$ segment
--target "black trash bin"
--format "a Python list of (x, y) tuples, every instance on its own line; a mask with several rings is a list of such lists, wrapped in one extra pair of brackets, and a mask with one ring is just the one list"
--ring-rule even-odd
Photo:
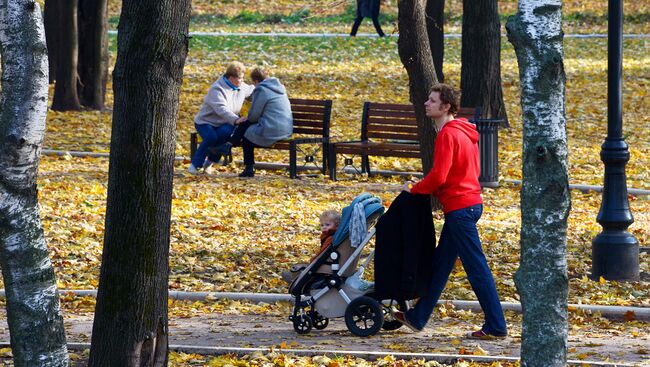
[(479, 135), (480, 170), (479, 181), (482, 187), (488, 187), (495, 188), (499, 186), (498, 157), (498, 132), (499, 126), (504, 121), (500, 119), (475, 119), (472, 123), (476, 124)]

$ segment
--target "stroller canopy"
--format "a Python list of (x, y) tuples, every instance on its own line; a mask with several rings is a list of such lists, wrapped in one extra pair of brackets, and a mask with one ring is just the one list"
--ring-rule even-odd
[(363, 207), (363, 211), (365, 215), (365, 219), (367, 219), (374, 215), (378, 214), (380, 215), (384, 213), (384, 208), (380, 199), (372, 194), (366, 193), (362, 193), (355, 198), (350, 205), (343, 209), (341, 219), (337, 230), (334, 235), (332, 242), (334, 246), (340, 245), (350, 234), (350, 224), (354, 212), (354, 208), (359, 204)]

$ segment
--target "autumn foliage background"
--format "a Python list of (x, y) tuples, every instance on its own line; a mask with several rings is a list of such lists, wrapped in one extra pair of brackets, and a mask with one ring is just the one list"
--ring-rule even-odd
[[(186, 175), (188, 159), (176, 163), (171, 236), (170, 290), (286, 293), (280, 273), (293, 263), (307, 260), (318, 245), (318, 214), (325, 209), (342, 209), (359, 193), (369, 191), (381, 197), (387, 207), (398, 193), (404, 177), (374, 177), (350, 176), (334, 183), (321, 174), (291, 181), (285, 171), (263, 171), (253, 179), (237, 179), (238, 166), (220, 167), (215, 175)], [(397, 53), (397, 37), (383, 38), (228, 36), (193, 36), (185, 68), (176, 139), (178, 156), (189, 157), (189, 134), (194, 131), (193, 118), (210, 84), (220, 76), (229, 60), (239, 60), (250, 66), (263, 65), (285, 84), (291, 98), (333, 99), (332, 141), (358, 139), (363, 101), (408, 103), (408, 80)], [(39, 194), (45, 231), (61, 289), (97, 289), (104, 227), (108, 162), (106, 158), (79, 158), (65, 155), (42, 157), (40, 169)], [(502, 38), (502, 75), (504, 92), (511, 128), (499, 131), (499, 157), (501, 188), (484, 190), (485, 213), (478, 226), (503, 301), (518, 301), (512, 276), (518, 265), (519, 216), (519, 188), (507, 181), (521, 179), (522, 127), (517, 63), (512, 46)], [(606, 38), (565, 38), (565, 65), (567, 76), (567, 107), (570, 183), (603, 185), (603, 165), (598, 154), (606, 132), (607, 113), (606, 62), (607, 42)], [(234, 32), (348, 32), (354, 8), (351, 1), (239, 0), (226, 1), (194, 0), (191, 31)], [(572, 209), (569, 221), (568, 255), (571, 303), (650, 306), (650, 292), (643, 282), (623, 283), (587, 280), (590, 269), (591, 241), (602, 228), (595, 222), (601, 200), (600, 193), (572, 191)], [(650, 190), (650, 142), (648, 90), (650, 86), (650, 44), (648, 38), (624, 38), (623, 131), (632, 156), (627, 167), (628, 187)], [(67, 151), (109, 152), (113, 93), (109, 82), (107, 111), (48, 112), (45, 148)], [(606, 33), (606, 2), (564, 1), (565, 33)], [(650, 240), (650, 196), (628, 195), (635, 223), (628, 229), (645, 247)], [(625, 33), (649, 33), (648, 5), (639, 1), (625, 3), (626, 18)], [(460, 85), (460, 38), (447, 38), (445, 54), (445, 73), (448, 83)], [(454, 270), (443, 299), (475, 299), (461, 265)], [(421, 169), (418, 160), (374, 158), (373, 167), (409, 171)], [(448, 1), (446, 32), (460, 32), (461, 0)], [(383, 1), (382, 22), (387, 33), (395, 33), (396, 1)], [(287, 162), (288, 154), (259, 150), (258, 162)], [(93, 300), (66, 295), (64, 307), (93, 307)], [(503, 16), (516, 12), (515, 0), (498, 2)], [(119, 1), (110, 4), (110, 24), (115, 28), (119, 14)], [(177, 313), (201, 312), (205, 304), (172, 308)], [(650, 273), (649, 254), (641, 253), (641, 269), (645, 277)], [(111, 70), (114, 63), (116, 36), (111, 35)], [(374, 32), (371, 26), (364, 22), (360, 32)], [(439, 232), (443, 217), (436, 215), (436, 226)], [(241, 151), (235, 150), (235, 159), (241, 159)]]

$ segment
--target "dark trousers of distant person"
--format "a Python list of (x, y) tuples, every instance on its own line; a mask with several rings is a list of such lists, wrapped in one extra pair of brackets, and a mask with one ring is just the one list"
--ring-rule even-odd
[[(357, 15), (354, 22), (350, 35), (352, 36), (356, 36), (359, 27), (364, 17), (360, 15)], [(384, 37), (385, 35), (381, 28), (378, 18), (378, 16), (375, 16), (371, 17), (373, 24), (377, 32), (380, 37)]]

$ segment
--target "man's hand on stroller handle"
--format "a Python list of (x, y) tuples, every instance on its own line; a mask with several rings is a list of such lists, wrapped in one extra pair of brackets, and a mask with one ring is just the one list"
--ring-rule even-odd
[(414, 183), (415, 182), (410, 181), (406, 181), (403, 186), (402, 189), (403, 191), (410, 192), (411, 189)]

